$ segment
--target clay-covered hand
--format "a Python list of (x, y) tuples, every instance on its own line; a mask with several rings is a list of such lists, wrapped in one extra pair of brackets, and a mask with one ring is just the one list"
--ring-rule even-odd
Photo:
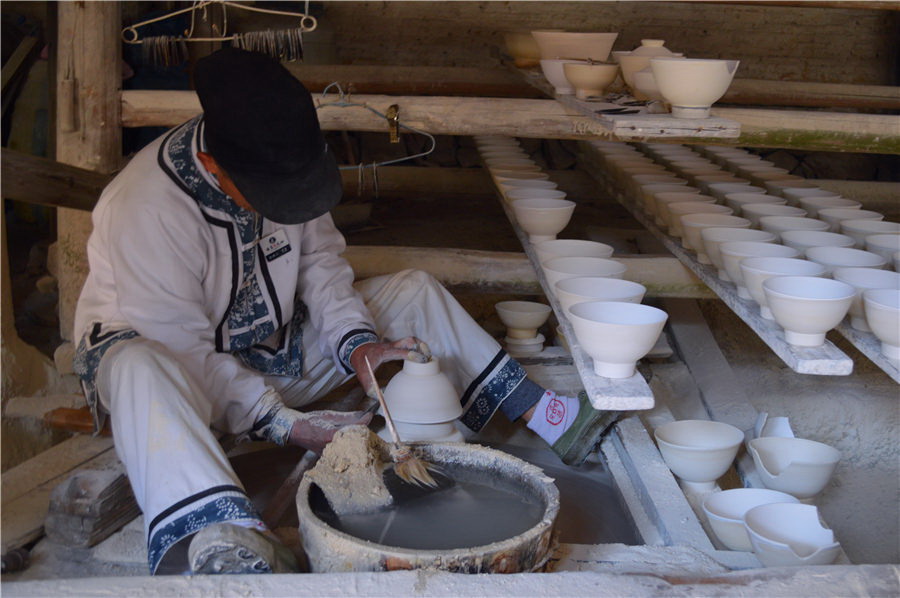
[(426, 343), (415, 337), (408, 337), (392, 342), (387, 341), (363, 344), (357, 347), (350, 355), (350, 362), (363, 388), (369, 397), (374, 398), (376, 381), (369, 375), (366, 359), (371, 363), (372, 370), (377, 370), (378, 366), (387, 361), (408, 359), (422, 363), (428, 362), (432, 356), (430, 349)]
[(326, 445), (330, 442), (337, 431), (344, 427), (354, 425), (367, 425), (373, 417), (372, 413), (361, 411), (344, 412), (329, 410), (322, 410), (299, 414), (290, 431), (289, 444), (299, 446), (320, 454)]

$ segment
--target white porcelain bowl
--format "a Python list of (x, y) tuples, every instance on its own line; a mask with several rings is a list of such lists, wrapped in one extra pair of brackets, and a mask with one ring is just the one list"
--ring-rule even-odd
[(856, 241), (855, 247), (860, 248), (865, 247), (865, 241), (868, 236), (879, 234), (896, 234), (900, 233), (900, 223), (888, 221), (872, 220), (842, 220), (840, 224), (840, 233), (853, 237)]
[(547, 80), (554, 88), (555, 93), (559, 95), (574, 95), (575, 89), (566, 77), (564, 69), (564, 65), (568, 63), (575, 64), (580, 63), (580, 60), (565, 59), (543, 59), (539, 62), (544, 75)]
[(660, 92), (672, 107), (672, 115), (678, 118), (705, 118), (709, 116), (711, 105), (721, 98), (727, 90), (739, 65), (739, 61), (729, 60), (695, 59), (658, 57), (651, 59), (650, 66)]
[(664, 217), (668, 226), (668, 231), (671, 236), (682, 238), (684, 236), (683, 221), (683, 217), (689, 214), (699, 214), (703, 213), (731, 215), (733, 211), (726, 206), (722, 206), (714, 203), (704, 203), (700, 201), (692, 200), (687, 202), (667, 204), (668, 218)]
[(622, 263), (608, 258), (592, 257), (569, 256), (552, 258), (541, 264), (544, 273), (550, 288), (554, 288), (555, 284), (562, 280), (569, 278), (588, 276), (615, 278), (622, 278), (626, 268)]
[(594, 241), (578, 239), (556, 239), (535, 244), (534, 249), (537, 254), (539, 262), (543, 263), (550, 259), (557, 257), (593, 257), (608, 258), (613, 254), (614, 250), (612, 246), (602, 243)]
[(763, 231), (746, 228), (709, 227), (701, 230), (701, 238), (705, 252), (712, 264), (717, 268), (719, 279), (726, 281), (731, 281), (726, 272), (720, 251), (720, 245), (723, 243), (741, 241), (754, 241), (766, 243), (773, 243), (777, 237), (773, 234)]
[(593, 63), (565, 63), (563, 67), (564, 75), (575, 90), (576, 97), (580, 99), (586, 99), (590, 96), (602, 96), (605, 92), (607, 87), (613, 83), (619, 71), (619, 66), (615, 64)]
[(554, 291), (565, 313), (573, 304), (592, 301), (608, 301), (632, 303), (640, 303), (646, 292), (646, 287), (638, 283), (621, 279), (601, 277), (576, 277), (561, 280), (554, 285)]
[(511, 205), (517, 221), (523, 230), (529, 234), (529, 238), (532, 243), (536, 243), (553, 239), (560, 232), (566, 227), (574, 211), (576, 204), (572, 201), (560, 199), (524, 199), (513, 201)]
[(770, 436), (757, 438), (749, 441), (748, 450), (753, 459), (762, 482), (768, 488), (790, 494), (800, 499), (810, 498), (821, 492), (828, 483), (841, 456), (838, 450), (824, 443), (806, 439)]
[(847, 314), (855, 294), (855, 290), (852, 286), (842, 282), (830, 279), (806, 276), (776, 276), (764, 280), (763, 287), (766, 301), (774, 319), (784, 330), (785, 340), (792, 345), (802, 347), (817, 347), (824, 344), (826, 333), (837, 325)]
[(781, 233), (780, 238), (782, 244), (792, 247), (803, 253), (808, 249), (815, 247), (823, 247), (827, 246), (840, 247), (852, 247), (854, 243), (854, 239), (848, 236), (837, 233), (822, 231), (808, 231), (794, 230)]
[(641, 201), (644, 212), (655, 217), (657, 213), (656, 200), (657, 195), (665, 193), (681, 193), (689, 195), (700, 195), (700, 189), (686, 185), (660, 184), (651, 184), (641, 185)]
[(817, 196), (808, 196), (806, 197), (801, 197), (797, 200), (800, 207), (808, 212), (810, 217), (816, 218), (819, 211), (825, 209), (851, 209), (858, 210), (862, 208), (862, 204), (858, 201), (832, 196), (823, 197)]
[(740, 265), (743, 260), (752, 257), (766, 257), (795, 258), (801, 255), (795, 249), (774, 243), (753, 241), (735, 241), (720, 244), (719, 250), (722, 257), (723, 265), (727, 275), (736, 286), (739, 298), (748, 299), (752, 298), (747, 290)]
[(826, 275), (826, 268), (819, 264), (801, 259), (782, 257), (755, 257), (742, 260), (740, 264), (741, 273), (745, 287), (750, 296), (760, 307), (760, 313), (763, 318), (774, 321), (763, 287), (763, 283), (770, 278), (777, 276), (798, 276), (821, 277)]
[(495, 304), (495, 308), (501, 321), (507, 328), (507, 337), (521, 339), (531, 339), (537, 337), (537, 329), (547, 321), (552, 310), (550, 306), (540, 303), (528, 301), (503, 301)]
[(704, 213), (697, 213), (693, 214), (687, 214), (681, 217), (682, 228), (684, 233), (683, 239), (685, 247), (696, 252), (698, 262), (702, 264), (712, 264), (706, 250), (701, 234), (704, 229), (713, 227), (722, 228), (750, 229), (750, 221), (744, 218), (726, 214)]
[(804, 251), (807, 259), (821, 264), (826, 267), (829, 275), (836, 268), (856, 267), (869, 268), (884, 268), (888, 262), (884, 256), (858, 249), (846, 247), (813, 247)]
[(750, 220), (754, 228), (759, 228), (761, 218), (771, 216), (775, 216), (798, 217), (802, 218), (806, 216), (806, 212), (800, 208), (769, 202), (767, 203), (746, 203), (741, 206), (741, 215)]
[(628, 378), (634, 375), (636, 362), (653, 348), (668, 317), (666, 312), (650, 306), (634, 303), (597, 301), (573, 304), (569, 309), (569, 317), (579, 344), (592, 359), (594, 374), (609, 378)]
[(893, 256), (900, 250), (900, 234), (876, 234), (865, 237), (866, 249), (867, 251), (881, 255), (887, 259), (889, 263), (893, 260)]
[(856, 294), (849, 310), (850, 321), (853, 328), (865, 332), (872, 332), (866, 318), (863, 293), (870, 289), (900, 289), (900, 273), (890, 271), (882, 269), (868, 268), (852, 268), (835, 268), (831, 274), (834, 279), (852, 285), (856, 290)]
[[(790, 230), (819, 230), (824, 231), (829, 229), (829, 225), (822, 221), (810, 218), (794, 216), (762, 216), (759, 220), (759, 224), (760, 228), (779, 235), (783, 232)], [(743, 211), (746, 212), (746, 205)]]
[(744, 433), (734, 426), (725, 423), (705, 420), (681, 420), (661, 425), (655, 429), (654, 435), (661, 454), (667, 465), (677, 477), (686, 482), (692, 483), (697, 490), (710, 490), (714, 487), (715, 481), (729, 469), (744, 438)]
[(727, 549), (737, 551), (749, 551), (753, 550), (744, 522), (744, 516), (750, 509), (764, 504), (779, 503), (799, 503), (798, 499), (786, 493), (762, 488), (737, 488), (711, 494), (704, 500), (702, 508), (715, 535)]
[(589, 59), (601, 62), (606, 61), (618, 34), (617, 32), (572, 32), (549, 30), (533, 30), (532, 35), (537, 43), (542, 59), (568, 58), (583, 60)]
[(567, 197), (565, 192), (557, 189), (549, 189), (529, 187), (518, 187), (505, 193), (506, 201), (511, 202), (523, 199), (544, 199), (563, 200)]
[(745, 513), (745, 525), (754, 551), (762, 564), (767, 567), (827, 565), (834, 562), (840, 554), (840, 544), (836, 541), (832, 530), (824, 527), (821, 523), (817, 508), (813, 505), (790, 503), (772, 503), (755, 507)]
[(858, 208), (825, 208), (819, 209), (817, 218), (828, 223), (832, 232), (841, 232), (842, 221), (853, 220), (868, 220), (879, 221), (883, 220), (884, 215), (875, 211), (865, 210)]
[(751, 192), (747, 193), (741, 192), (730, 192), (724, 195), (723, 203), (734, 210), (736, 214), (740, 214), (744, 205), (758, 205), (762, 204), (785, 205), (786, 201), (784, 198), (767, 194), (763, 191), (762, 193), (758, 192)]
[(679, 203), (700, 203), (715, 204), (715, 198), (709, 195), (699, 193), (678, 191), (667, 191), (655, 195), (651, 203), (651, 208), (655, 223), (663, 230), (667, 230), (670, 226), (672, 217), (669, 211), (669, 205)]
[(875, 336), (881, 341), (882, 354), (891, 359), (896, 367), (900, 367), (900, 290), (894, 289), (873, 289), (865, 291), (863, 295), (866, 319)]

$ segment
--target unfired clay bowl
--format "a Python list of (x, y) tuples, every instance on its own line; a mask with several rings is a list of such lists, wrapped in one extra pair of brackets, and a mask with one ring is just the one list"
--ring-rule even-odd
[(900, 289), (900, 273), (881, 269), (867, 268), (835, 268), (831, 274), (834, 279), (849, 284), (855, 288), (857, 292), (849, 310), (850, 321), (853, 328), (865, 332), (872, 332), (866, 319), (863, 293), (870, 289)]
[(857, 220), (843, 220), (840, 224), (840, 233), (853, 237), (856, 241), (855, 247), (860, 248), (865, 247), (866, 238), (871, 235), (880, 234), (896, 234), (900, 233), (900, 223), (888, 221), (874, 220)]
[(753, 550), (744, 522), (744, 516), (750, 509), (764, 504), (779, 503), (799, 503), (798, 499), (786, 493), (762, 488), (737, 488), (711, 494), (704, 501), (702, 507), (710, 526), (718, 539), (729, 550), (749, 552)]
[(650, 66), (661, 94), (672, 107), (672, 115), (678, 118), (705, 118), (709, 116), (711, 105), (718, 101), (727, 90), (739, 65), (739, 61), (657, 57), (651, 59)]
[(485, 160), (485, 162), (489, 168), (505, 169), (510, 170), (540, 170), (540, 168), (534, 161), (529, 158), (490, 158)]
[(701, 234), (703, 229), (715, 227), (724, 228), (750, 229), (750, 221), (744, 218), (726, 214), (698, 213), (700, 214), (687, 214), (681, 217), (682, 228), (684, 233), (683, 242), (686, 248), (695, 252), (699, 263), (708, 264), (712, 263), (706, 251)]
[(580, 99), (585, 99), (590, 96), (602, 96), (608, 86), (612, 84), (618, 74), (619, 68), (617, 64), (587, 63), (565, 63), (563, 67), (565, 77), (574, 88), (576, 97)]
[(682, 420), (663, 424), (655, 429), (654, 435), (661, 454), (667, 465), (677, 477), (686, 482), (695, 490), (712, 490), (715, 486), (715, 481), (729, 469), (744, 438), (744, 433), (739, 429), (726, 423), (704, 420)]
[(753, 227), (757, 228), (760, 227), (760, 219), (769, 216), (780, 216), (805, 217), (806, 212), (800, 208), (774, 203), (746, 203), (741, 206), (741, 215), (751, 221)]
[(602, 243), (594, 241), (578, 239), (555, 239), (535, 244), (534, 249), (541, 264), (556, 257), (593, 257), (610, 258), (614, 251), (612, 246)]
[(534, 243), (555, 239), (556, 235), (566, 227), (573, 214), (576, 204), (572, 201), (560, 199), (545, 199), (535, 198), (512, 201), (511, 205), (517, 221), (524, 231), (529, 234), (529, 240)]
[(648, 67), (641, 70), (634, 72), (632, 76), (632, 89), (636, 98), (657, 101), (664, 101), (663, 96), (659, 89), (651, 69)]
[(524, 188), (537, 189), (555, 189), (559, 186), (555, 182), (544, 179), (510, 179), (498, 183), (504, 191), (510, 191), (514, 189)]
[(835, 280), (806, 276), (776, 276), (764, 280), (763, 287), (766, 301), (775, 321), (784, 329), (785, 340), (792, 345), (802, 347), (818, 347), (824, 344), (826, 333), (840, 323), (847, 314), (855, 294), (855, 290), (851, 285)]
[(858, 210), (862, 208), (862, 204), (858, 201), (832, 196), (827, 197), (813, 196), (801, 197), (797, 200), (800, 207), (807, 211), (810, 217), (816, 218), (820, 210), (827, 209), (851, 209)]
[(841, 232), (842, 222), (848, 220), (867, 220), (880, 221), (884, 219), (884, 215), (875, 211), (865, 210), (858, 208), (821, 208), (817, 213), (817, 218), (828, 223), (832, 232)]
[(791, 205), (797, 205), (800, 199), (806, 197), (840, 197), (840, 194), (817, 187), (811, 188), (787, 188), (782, 191), (783, 195)]
[(589, 59), (600, 62), (606, 61), (618, 34), (611, 32), (570, 32), (550, 30), (534, 30), (532, 34), (538, 45), (542, 59), (554, 59), (563, 58), (583, 60)]
[(881, 255), (887, 259), (890, 264), (895, 254), (900, 251), (900, 234), (876, 234), (865, 237), (866, 249), (867, 251)]
[(806, 250), (805, 254), (808, 260), (822, 264), (827, 270), (829, 275), (836, 268), (852, 267), (873, 268), (885, 268), (888, 259), (880, 255), (855, 248), (841, 247), (814, 247)]
[(513, 57), (515, 65), (520, 68), (531, 67), (538, 66), (541, 56), (539, 47), (530, 30), (520, 32), (508, 32), (504, 33), (504, 39), (506, 48), (511, 57)]
[(866, 319), (875, 336), (881, 341), (881, 350), (883, 355), (891, 360), (896, 367), (900, 367), (900, 289), (872, 289), (864, 291), (863, 297)]
[(761, 316), (769, 321), (775, 319), (768, 305), (767, 297), (763, 287), (764, 282), (770, 278), (778, 276), (796, 276), (821, 277), (827, 274), (825, 267), (807, 260), (783, 257), (756, 257), (742, 260), (740, 264), (741, 273), (745, 287), (750, 296), (760, 307)]
[(645, 305), (633, 303), (596, 301), (573, 304), (568, 311), (570, 320), (579, 343), (593, 361), (593, 368), (596, 375), (609, 378), (629, 378), (634, 375), (636, 362), (653, 348), (668, 317), (664, 311)]
[(790, 179), (783, 179), (769, 180), (762, 184), (766, 188), (768, 193), (775, 195), (783, 195), (783, 190), (787, 188), (803, 188), (814, 189), (819, 188), (814, 184), (801, 178), (799, 179), (792, 178)]
[(750, 185), (751, 181), (729, 174), (713, 175), (702, 175), (694, 177), (693, 184), (701, 189), (702, 192), (706, 194), (711, 194), (711, 185), (718, 183), (743, 184)]
[(683, 238), (684, 234), (683, 219), (686, 215), (703, 213), (728, 215), (732, 214), (732, 210), (727, 207), (712, 203), (704, 203), (692, 200), (687, 202), (667, 204), (668, 216), (667, 224), (669, 234), (674, 237)]
[(780, 197), (767, 194), (765, 192), (759, 193), (755, 192), (749, 193), (738, 192), (732, 193), (725, 194), (724, 200), (724, 204), (732, 208), (736, 214), (741, 214), (744, 205), (754, 205), (763, 204), (782, 205), (786, 205), (786, 200)]
[(545, 180), (549, 179), (549, 175), (545, 172), (533, 171), (509, 170), (503, 169), (491, 169), (491, 175), (498, 183), (511, 180)]
[[(828, 224), (822, 221), (814, 219), (795, 216), (764, 216), (759, 219), (759, 224), (760, 228), (779, 235), (783, 232), (790, 230), (819, 230), (824, 231), (829, 229)], [(745, 206), (744, 212), (747, 210)]]
[(737, 241), (722, 243), (719, 248), (725, 270), (728, 276), (736, 286), (739, 297), (748, 300), (752, 298), (747, 290), (740, 265), (743, 260), (752, 257), (770, 257), (795, 258), (801, 255), (795, 249), (774, 243), (770, 243), (754, 241)]
[(642, 208), (646, 214), (656, 216), (656, 198), (657, 194), (666, 193), (683, 193), (691, 195), (700, 195), (700, 190), (694, 187), (684, 185), (660, 184), (655, 184), (641, 185), (641, 190)]
[(765, 194), (765, 188), (754, 186), (746, 182), (723, 182), (721, 183), (711, 183), (708, 185), (709, 193), (715, 197), (720, 202), (725, 202), (727, 195), (736, 193), (749, 194)]
[[(393, 418), (400, 422), (416, 424), (430, 424), (453, 421), (462, 414), (458, 393), (446, 375), (441, 372), (440, 362), (436, 357), (425, 363), (420, 363), (410, 360), (404, 360), (402, 370), (392, 377), (384, 390), (384, 397)], [(421, 399), (428, 396), (427, 400)]]
[(841, 455), (838, 450), (826, 444), (806, 439), (769, 436), (749, 440), (748, 450), (752, 456), (763, 484), (768, 488), (790, 494), (800, 499), (810, 498), (822, 491), (830, 479)]
[(600, 277), (576, 277), (561, 280), (554, 285), (554, 291), (564, 311), (568, 312), (569, 307), (577, 303), (595, 301), (610, 301), (632, 303), (640, 303), (647, 289), (639, 283), (620, 279)]
[(580, 60), (564, 59), (542, 59), (540, 63), (542, 71), (546, 79), (554, 88), (555, 93), (561, 95), (571, 95), (575, 93), (575, 89), (566, 77), (563, 66), (564, 64), (569, 63), (578, 64)]
[(746, 228), (726, 228), (711, 227), (701, 230), (701, 238), (706, 254), (713, 265), (717, 268), (718, 276), (721, 280), (730, 282), (731, 280), (724, 268), (724, 264), (720, 251), (720, 247), (722, 243), (741, 241), (754, 241), (766, 243), (774, 243), (777, 237), (773, 234), (763, 231)]
[(840, 544), (836, 541), (832, 530), (824, 527), (821, 523), (817, 508), (813, 505), (792, 503), (771, 503), (751, 508), (745, 515), (745, 525), (754, 551), (762, 564), (767, 567), (828, 565), (834, 562), (840, 554)]
[(650, 204), (650, 213), (654, 216), (654, 221), (662, 230), (667, 230), (670, 225), (671, 219), (671, 214), (668, 209), (669, 205), (679, 203), (700, 203), (715, 204), (715, 198), (711, 196), (701, 194), (698, 189), (697, 192), (691, 191), (666, 191), (655, 194)]
[(815, 247), (823, 247), (827, 246), (842, 247), (852, 247), (854, 243), (854, 239), (848, 236), (837, 233), (822, 231), (786, 231), (780, 234), (781, 243), (794, 248), (803, 253), (808, 249)]
[(495, 304), (495, 308), (501, 321), (507, 328), (507, 336), (516, 339), (531, 339), (537, 336), (537, 329), (546, 322), (552, 310), (548, 305), (529, 301), (503, 301)]
[(549, 199), (562, 200), (566, 198), (566, 193), (557, 189), (551, 189), (528, 187), (519, 187), (508, 191), (504, 194), (507, 201), (511, 203), (518, 200), (527, 199)]
[(664, 40), (644, 39), (641, 46), (630, 52), (622, 52), (618, 53), (618, 63), (621, 67), (622, 77), (628, 87), (634, 89), (633, 73), (648, 68), (650, 59), (655, 56), (683, 56), (680, 54), (674, 53), (664, 47)]
[(559, 281), (569, 278), (588, 276), (615, 278), (622, 278), (626, 268), (622, 263), (608, 258), (570, 256), (552, 258), (541, 264), (550, 289)]

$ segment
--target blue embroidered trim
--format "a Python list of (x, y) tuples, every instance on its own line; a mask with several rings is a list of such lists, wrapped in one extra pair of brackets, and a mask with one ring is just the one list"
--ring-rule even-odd
[(462, 423), (472, 430), (477, 432), (487, 423), (502, 403), (514, 393), (526, 378), (526, 373), (519, 363), (509, 357), (503, 352), (498, 364), (495, 359), (479, 377), (484, 379), (475, 389), (470, 386), (468, 394), (473, 395), (464, 406), (464, 412), (460, 419)]
[(151, 529), (148, 544), (148, 560), (151, 573), (155, 572), (162, 558), (170, 547), (183, 538), (194, 533), (211, 524), (229, 521), (238, 521), (254, 523), (261, 528), (265, 527), (258, 513), (247, 496), (238, 490), (225, 490), (215, 494), (198, 498), (188, 512), (176, 517), (155, 530)]
[(93, 324), (89, 333), (85, 334), (77, 346), (73, 362), (73, 369), (81, 380), (87, 402), (94, 416), (95, 432), (102, 427), (97, 407), (99, 400), (95, 378), (101, 359), (110, 348), (118, 342), (139, 336), (137, 332), (131, 329), (117, 330), (102, 332), (102, 324), (98, 322)]
[(374, 332), (363, 329), (358, 329), (350, 332), (345, 335), (339, 344), (338, 355), (341, 363), (345, 368), (348, 373), (355, 371), (350, 363), (350, 357), (353, 351), (359, 346), (367, 343), (378, 342), (379, 338)]

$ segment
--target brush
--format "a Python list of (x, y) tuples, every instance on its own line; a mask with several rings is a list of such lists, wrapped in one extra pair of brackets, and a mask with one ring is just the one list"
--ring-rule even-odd
[(374, 383), (375, 392), (391, 435), (393, 439), (392, 447), (390, 452), (397, 477), (407, 483), (434, 488), (439, 486), (428, 470), (433, 466), (414, 455), (409, 447), (401, 441), (389, 412), (386, 402), (375, 377), (371, 364), (366, 355), (365, 360), (370, 375)]

